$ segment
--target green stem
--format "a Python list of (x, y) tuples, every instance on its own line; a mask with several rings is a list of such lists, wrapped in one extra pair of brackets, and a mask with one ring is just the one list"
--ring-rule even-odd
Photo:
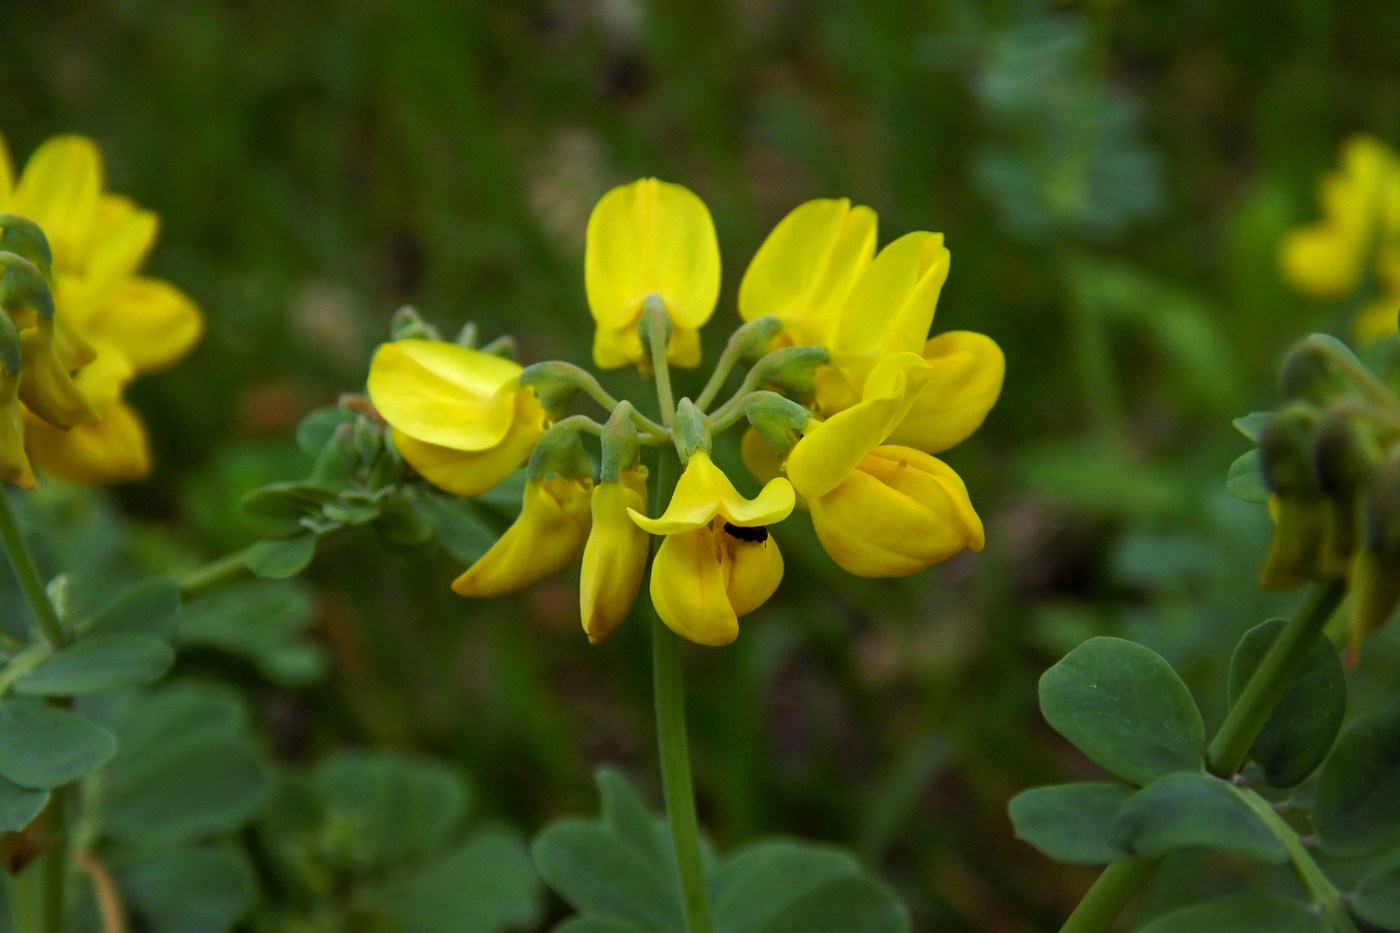
[(1286, 851), (1292, 868), (1314, 902), (1329, 921), (1332, 929), (1341, 933), (1358, 933), (1357, 927), (1342, 902), (1340, 893), (1314, 860), (1295, 830), (1280, 816), (1271, 803), (1253, 791), (1245, 788), (1235, 788), (1236, 794), (1274, 834)]
[(661, 413), (663, 426), (669, 428), (675, 416), (675, 404), (672, 390), (667, 353), (668, 336), (670, 329), (669, 315), (663, 303), (655, 296), (650, 296), (646, 300), (643, 314), (648, 316), (645, 332), (648, 343), (648, 350)]
[[(604, 389), (593, 374), (580, 367), (560, 362), (560, 366), (568, 370), (570, 375), (577, 381), (578, 387), (601, 407), (610, 413), (617, 408), (619, 401)], [(664, 428), (634, 409), (631, 416), (633, 423), (642, 431), (660, 440), (669, 440), (669, 436)]]
[(19, 528), (10, 505), (8, 496), (0, 492), (0, 539), (24, 596), (38, 624), (39, 631), (52, 648), (57, 649), (66, 643), (67, 637), (57, 613), (49, 599), (45, 584), (33, 556)]
[[(681, 642), (652, 610), (654, 700), (663, 794), (673, 847), (687, 933), (713, 933), (688, 748)], [(666, 355), (665, 328), (654, 317), (649, 328), (649, 348), (664, 425), (670, 426), (675, 414)], [(660, 515), (674, 493), (678, 465), (664, 449), (658, 455), (650, 513)]]
[(183, 575), (179, 581), (181, 597), (185, 599), (193, 598), (221, 585), (239, 580), (252, 574), (246, 563), (247, 548), (229, 554), (203, 565)]
[(1260, 730), (1293, 681), (1306, 658), (1313, 649), (1327, 622), (1345, 595), (1345, 581), (1335, 580), (1314, 587), (1303, 605), (1275, 640), (1233, 705), (1207, 751), (1207, 767), (1213, 774), (1229, 779), (1239, 771)]
[(1110, 929), (1114, 921), (1135, 893), (1151, 876), (1158, 864), (1158, 859), (1129, 858), (1108, 865), (1061, 928), (1061, 933), (1099, 933)]
[(50, 845), (33, 868), (41, 873), (40, 881), (43, 897), (42, 905), (45, 922), (44, 933), (66, 933), (65, 914), (69, 854), (68, 856), (69, 837), (65, 823), (70, 786), (54, 789), (45, 817), (45, 824), (52, 841)]
[(703, 413), (721, 389), (739, 358), (742, 348), (741, 344), (732, 336), (721, 354), (709, 379), (695, 400), (696, 407)]
[(14, 683), (53, 654), (48, 644), (38, 640), (16, 653), (0, 671), (0, 698), (6, 693)]

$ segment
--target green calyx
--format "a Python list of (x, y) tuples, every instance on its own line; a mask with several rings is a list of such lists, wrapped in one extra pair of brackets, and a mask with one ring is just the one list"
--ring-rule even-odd
[(744, 413), (751, 426), (758, 432), (775, 452), (783, 453), (795, 446), (812, 417), (811, 412), (803, 406), (783, 396), (771, 391), (757, 391), (746, 398), (744, 405)]
[(527, 479), (532, 482), (543, 480), (553, 475), (579, 479), (592, 478), (593, 472), (586, 450), (580, 438), (578, 425), (567, 420), (549, 427), (536, 443), (526, 468)]
[(697, 450), (710, 451), (712, 443), (710, 428), (705, 415), (687, 398), (682, 398), (677, 406), (676, 415), (672, 425), (673, 439), (682, 463), (686, 463)]
[(560, 361), (548, 361), (533, 364), (522, 370), (518, 378), (519, 385), (531, 388), (545, 409), (556, 420), (562, 416), (582, 387), (587, 374), (571, 364)]
[(830, 352), (824, 347), (807, 346), (781, 348), (765, 355), (755, 364), (749, 377), (758, 384), (772, 386), (784, 394), (801, 401), (809, 400), (813, 396), (815, 375), (818, 369), (830, 363)]
[(18, 254), (10, 252), (0, 252), (0, 307), (14, 318), (20, 327), (29, 326), (34, 318), (51, 320), (55, 313), (53, 298), (47, 280), (36, 265)]
[(32, 221), (14, 214), (0, 213), (0, 251), (13, 253), (29, 261), (46, 277), (50, 274), (52, 263), (52, 252), (46, 236), (40, 227)]
[(600, 474), (602, 482), (620, 482), (623, 472), (636, 466), (640, 458), (640, 449), (637, 430), (633, 420), (633, 408), (630, 402), (621, 401), (603, 426), (601, 434), (601, 469)]

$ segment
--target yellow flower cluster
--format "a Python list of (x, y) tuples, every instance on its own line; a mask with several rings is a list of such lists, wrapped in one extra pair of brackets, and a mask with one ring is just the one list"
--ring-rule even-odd
[[(139, 478), (150, 472), (150, 454), (144, 426), (136, 413), (122, 401), (122, 390), (137, 375), (167, 366), (189, 351), (201, 334), (204, 322), (196, 304), (170, 284), (138, 273), (157, 236), (158, 218), (126, 198), (104, 191), (101, 155), (90, 139), (62, 135), (42, 144), (16, 179), (4, 141), (0, 137), (0, 212), (26, 219), (42, 229), (51, 250), (51, 268), (43, 269), (53, 296), (52, 337), (45, 335), (43, 319), (17, 318), (23, 351), (19, 396), (25, 408), (5, 407), (4, 430), (17, 419), (23, 430), (22, 443), (7, 437), (0, 440), (8, 481), (32, 486), (29, 461), (42, 472), (79, 483), (107, 483)], [(67, 399), (59, 412), (43, 400), (61, 396)]]
[[(980, 425), (1000, 393), (1005, 364), (997, 344), (980, 334), (956, 332), (928, 338), (936, 303), (948, 272), (949, 254), (939, 233), (908, 233), (876, 253), (876, 214), (842, 199), (804, 203), (780, 223), (758, 251), (739, 288), (739, 315), (751, 325), (773, 323), (750, 377), (789, 347), (819, 348), (818, 363), (805, 380), (811, 392), (789, 391), (802, 405), (751, 383), (712, 413), (685, 399), (657, 425), (621, 402), (606, 427), (588, 422), (603, 444), (602, 474), (551, 459), (547, 441), (582, 416), (552, 422), (531, 378), (510, 361), (440, 341), (402, 340), (381, 347), (371, 366), (368, 389), (406, 462), (442, 490), (468, 496), (492, 487), (528, 459), (530, 466), (521, 515), (495, 546), (453, 584), (463, 596), (493, 596), (528, 585), (583, 557), (580, 604), (583, 626), (591, 642), (602, 641), (628, 614), (645, 574), (651, 535), (664, 538), (651, 565), (650, 596), (660, 618), (677, 633), (700, 644), (724, 645), (738, 636), (738, 618), (766, 602), (782, 579), (783, 559), (769, 529), (799, 506), (809, 509), (819, 538), (835, 562), (854, 574), (870, 577), (904, 576), (984, 542), (983, 527), (956, 472), (932, 455), (962, 441)], [(682, 186), (646, 179), (611, 190), (597, 205), (588, 225), (585, 266), (587, 298), (595, 322), (594, 361), (599, 368), (699, 365), (699, 330), (712, 315), (719, 291), (720, 263), (713, 223), (703, 202)], [(766, 484), (754, 499), (744, 497), (711, 458), (709, 435), (746, 415), (757, 430), (765, 427), (757, 398), (775, 399), (788, 421), (777, 429), (749, 431), (742, 444), (747, 465)], [(659, 516), (646, 511), (648, 473), (637, 456), (638, 446), (674, 442), (685, 468)], [(665, 331), (665, 353), (649, 354), (650, 328)]]
[(1365, 344), (1396, 332), (1400, 306), (1400, 156), (1372, 137), (1355, 136), (1342, 145), (1340, 169), (1322, 178), (1318, 196), (1324, 215), (1320, 222), (1291, 231), (1281, 244), (1280, 263), (1286, 278), (1294, 288), (1314, 298), (1335, 299), (1354, 294), (1370, 276), (1369, 296), (1352, 324), (1357, 338)]

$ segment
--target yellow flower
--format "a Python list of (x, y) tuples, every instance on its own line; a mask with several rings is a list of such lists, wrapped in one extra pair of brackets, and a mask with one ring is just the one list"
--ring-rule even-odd
[(643, 361), (646, 355), (636, 332), (645, 300), (654, 294), (663, 301), (673, 327), (667, 357), (674, 364), (692, 368), (700, 363), (699, 328), (708, 320), (716, 305), (720, 278), (720, 260), (716, 236), (709, 211), (697, 196), (682, 186), (648, 178), (612, 189), (595, 206), (586, 229), (585, 282), (589, 307), (597, 325), (593, 351), (596, 365), (605, 370)]
[[(1354, 290), (1379, 250), (1391, 265), (1400, 265), (1400, 175), (1400, 158), (1372, 137), (1359, 136), (1349, 139), (1342, 148), (1340, 170), (1325, 177), (1320, 184), (1319, 197), (1324, 216), (1321, 222), (1292, 231), (1281, 243), (1280, 261), (1285, 277), (1298, 290), (1316, 298), (1341, 298)], [(1400, 280), (1388, 283), (1400, 289)]]
[(583, 554), (580, 593), (581, 623), (591, 643), (599, 644), (623, 621), (633, 605), (645, 571), (650, 544), (650, 536), (632, 521), (628, 511), (642, 512), (645, 508), (647, 475), (645, 469), (622, 470), (619, 482), (600, 481), (593, 489), (591, 497), (592, 526)]
[(528, 459), (546, 424), (546, 415), (533, 390), (518, 384), (521, 366), (508, 359), (440, 341), (412, 339), (381, 345), (372, 360), (367, 389), (377, 410), (392, 427), (394, 443), (408, 464), (437, 487), (460, 496), (475, 496), (495, 486)]
[(931, 451), (952, 446), (977, 428), (999, 393), (1005, 365), (1000, 350), (988, 337), (968, 332), (955, 332), (928, 339), (938, 299), (949, 270), (950, 255), (940, 233), (918, 232), (905, 235), (875, 254), (876, 217), (868, 207), (852, 206), (847, 200), (817, 200), (801, 205), (780, 222), (755, 255), (740, 287), (740, 314), (747, 320), (773, 314), (785, 324), (781, 342), (827, 347), (831, 353), (831, 365), (818, 370), (815, 380), (816, 408), (827, 417), (858, 403), (866, 378), (877, 363), (895, 353), (918, 353), (939, 370), (945, 391), (928, 394), (924, 409), (911, 419), (933, 433), (900, 441)]
[[(924, 397), (939, 395), (938, 370), (915, 353), (902, 353), (886, 358), (870, 373), (860, 402), (820, 423), (814, 423), (792, 450), (786, 465), (788, 477), (809, 508), (817, 535), (830, 556), (847, 571), (862, 577), (907, 576), (965, 549), (982, 550), (985, 532), (959, 476), (943, 462), (912, 447), (885, 443), (900, 432), (938, 436), (941, 429), (908, 423), (910, 414), (932, 404)], [(961, 425), (944, 437), (961, 435)]]
[(660, 619), (676, 633), (696, 643), (714, 646), (729, 644), (738, 636), (738, 617), (759, 608), (780, 584), (783, 568), (781, 554), (764, 527), (788, 517), (796, 501), (791, 484), (781, 477), (768, 482), (755, 499), (744, 499), (703, 449), (693, 452), (664, 514), (650, 519), (636, 509), (628, 509), (634, 523), (651, 533), (666, 536), (653, 561), (649, 592)]
[(756, 253), (740, 284), (738, 307), (744, 321), (770, 315), (780, 319), (784, 328), (778, 339), (783, 346), (828, 346), (841, 308), (861, 272), (868, 266), (875, 253), (877, 217), (869, 207), (851, 205), (849, 199), (822, 199), (807, 202), (790, 212), (773, 230)]
[[(26, 436), (35, 465), (42, 471), (80, 483), (106, 483), (140, 478), (150, 471), (149, 447), (142, 421), (120, 396), (133, 377), (168, 366), (189, 351), (203, 332), (203, 318), (193, 301), (169, 283), (137, 274), (156, 238), (159, 219), (124, 197), (104, 192), (101, 155), (90, 139), (63, 135), (46, 141), (32, 156), (16, 182), (4, 141), (0, 138), (0, 210), (30, 219), (43, 228), (53, 252), (52, 276), (56, 315), (52, 346), (63, 369), (80, 369), (76, 384), (92, 402), (98, 417), (62, 431), (36, 417), (26, 417)], [(102, 360), (100, 372), (88, 374), (92, 360)], [(26, 357), (22, 382), (30, 380), (30, 361)]]
[(18, 359), (11, 359), (0, 370), (0, 482), (11, 483), (27, 489), (35, 488), (35, 480), (24, 441), (24, 424), (23, 409), (18, 397), (19, 380)]
[(488, 551), (452, 584), (453, 590), (463, 596), (492, 597), (519, 590), (561, 570), (578, 557), (589, 533), (591, 480), (558, 476), (529, 481), (525, 488), (521, 513), (517, 519)]

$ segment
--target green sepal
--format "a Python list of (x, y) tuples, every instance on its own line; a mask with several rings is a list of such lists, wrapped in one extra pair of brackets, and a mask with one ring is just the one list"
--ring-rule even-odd
[(0, 213), (0, 251), (13, 253), (29, 261), (46, 277), (50, 275), (52, 264), (52, 251), (46, 236), (38, 224), (26, 218), (11, 213)]
[(802, 347), (787, 347), (776, 350), (761, 358), (751, 370), (751, 377), (757, 379), (760, 384), (770, 385), (792, 398), (804, 402), (812, 398), (814, 391), (814, 380), (817, 370), (830, 363), (830, 353), (825, 347), (806, 346)]
[[(390, 334), (392, 340), (418, 339), (440, 341), (441, 335), (437, 328), (425, 320), (414, 306), (405, 305), (396, 310), (390, 319)], [(462, 344), (469, 347), (473, 344)]]
[(640, 459), (640, 446), (638, 442), (638, 434), (633, 418), (634, 409), (630, 402), (624, 400), (618, 404), (603, 427), (601, 434), (601, 458), (600, 481), (605, 482), (620, 483), (623, 472), (636, 466)]
[(678, 404), (672, 427), (673, 440), (682, 463), (686, 463), (697, 450), (710, 451), (712, 444), (711, 434), (707, 418), (688, 398), (682, 398)]

